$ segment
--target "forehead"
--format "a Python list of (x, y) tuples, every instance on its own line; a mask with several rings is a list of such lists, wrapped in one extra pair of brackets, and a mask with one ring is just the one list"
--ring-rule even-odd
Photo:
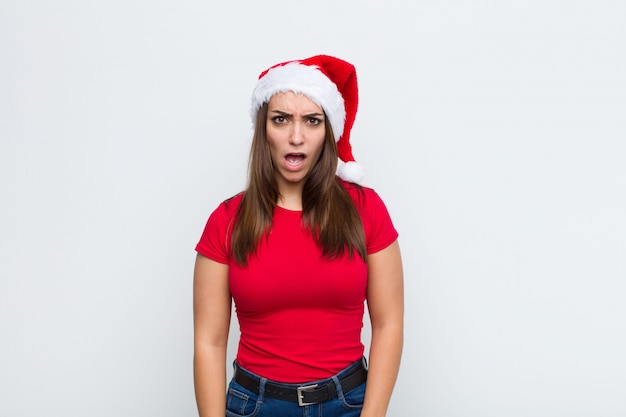
[(278, 93), (271, 97), (268, 104), (270, 111), (275, 110), (280, 110), (293, 112), (312, 113), (323, 113), (323, 109), (304, 94), (288, 91), (290, 92), (284, 92)]

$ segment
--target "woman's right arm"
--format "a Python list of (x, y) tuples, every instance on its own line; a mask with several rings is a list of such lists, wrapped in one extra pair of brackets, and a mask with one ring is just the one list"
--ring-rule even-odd
[(231, 314), (231, 296), (228, 283), (228, 265), (222, 264), (198, 254), (196, 260), (194, 273), (193, 296), (194, 324), (194, 379), (196, 400), (200, 417), (224, 417), (225, 413), (226, 383), (226, 353)]

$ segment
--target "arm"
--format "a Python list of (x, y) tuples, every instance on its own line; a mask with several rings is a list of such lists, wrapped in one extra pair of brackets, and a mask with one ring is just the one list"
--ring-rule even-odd
[(403, 340), (403, 275), (401, 257), (398, 242), (396, 241), (384, 249), (368, 256), (368, 264), (369, 274), (368, 278), (367, 301), (372, 327), (372, 336), (369, 359), (369, 371), (364, 405), (361, 417), (381, 417), (385, 416), (397, 375), (400, 363)]
[(226, 383), (226, 353), (231, 313), (231, 296), (228, 283), (228, 266), (214, 261), (198, 254), (195, 265), (193, 293), (194, 325), (194, 381), (197, 405), (200, 417), (225, 416)]

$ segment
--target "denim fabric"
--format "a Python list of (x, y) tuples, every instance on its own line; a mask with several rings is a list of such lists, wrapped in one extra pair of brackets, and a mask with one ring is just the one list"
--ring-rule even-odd
[(365, 394), (366, 382), (346, 393), (342, 392), (339, 379), (354, 370), (359, 365), (360, 360), (338, 374), (330, 378), (303, 384), (283, 384), (271, 381), (274, 384), (292, 387), (315, 384), (324, 384), (330, 381), (334, 381), (338, 392), (338, 397), (319, 403), (300, 407), (297, 403), (264, 397), (264, 387), (267, 380), (240, 367), (238, 371), (260, 379), (260, 393), (256, 394), (248, 390), (231, 379), (228, 389), (226, 403), (226, 417), (356, 417), (360, 416)]

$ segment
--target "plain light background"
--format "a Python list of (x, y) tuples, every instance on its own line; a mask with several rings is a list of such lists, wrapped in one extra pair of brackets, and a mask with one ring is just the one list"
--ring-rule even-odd
[[(367, 172), (366, 183), (383, 196), (401, 236), (406, 282), (406, 342), (402, 367), (388, 416), (461, 417), (529, 417), (626, 416), (626, 165), (626, 3), (617, 0), (423, 1), (214, 2), (191, 0), (34, 1), (2, 0), (0, 12), (0, 416), (195, 416), (192, 374), (192, 273), (195, 244), (212, 209), (244, 187), (251, 130), (249, 99), (258, 74), (273, 63), (324, 53), (339, 56), (357, 65), (362, 100), (352, 136), (355, 156)], [(238, 339), (233, 326), (231, 358)]]

